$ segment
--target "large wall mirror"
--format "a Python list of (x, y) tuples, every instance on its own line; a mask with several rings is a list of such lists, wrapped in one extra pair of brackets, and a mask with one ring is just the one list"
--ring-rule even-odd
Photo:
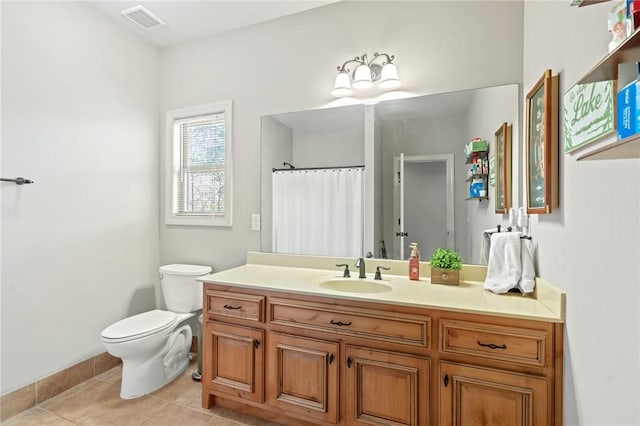
[[(262, 116), (261, 129), (262, 230), (261, 235), (261, 251), (269, 252), (356, 257), (367, 256), (406, 259), (410, 242), (419, 242), (422, 259), (427, 260), (436, 247), (450, 247), (458, 251), (466, 264), (479, 263), (482, 231), (505, 223), (505, 216), (495, 213), (495, 186), (487, 189), (488, 200), (469, 200), (468, 166), (464, 152), (465, 144), (477, 136), (487, 140), (491, 148), (496, 127), (506, 122), (513, 126), (514, 141), (519, 133), (518, 116), (519, 90), (516, 84), (384, 101), (373, 105), (356, 105)], [(518, 148), (515, 143), (512, 150), (512, 176), (518, 176)], [(514, 182), (512, 198), (517, 205), (519, 201), (518, 186)]]

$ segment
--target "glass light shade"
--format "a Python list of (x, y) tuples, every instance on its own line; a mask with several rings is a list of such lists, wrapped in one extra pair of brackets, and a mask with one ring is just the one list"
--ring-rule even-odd
[(340, 72), (336, 77), (335, 81), (334, 88), (331, 92), (332, 96), (341, 97), (348, 96), (352, 94), (350, 79), (349, 75), (345, 72)]
[(400, 85), (400, 81), (398, 77), (397, 67), (393, 63), (389, 63), (384, 65), (381, 71), (380, 87), (386, 89), (395, 88)]
[(370, 68), (366, 65), (362, 64), (357, 67), (354, 74), (353, 85), (352, 83), (353, 88), (361, 90), (370, 88), (373, 85), (371, 77), (371, 72)]

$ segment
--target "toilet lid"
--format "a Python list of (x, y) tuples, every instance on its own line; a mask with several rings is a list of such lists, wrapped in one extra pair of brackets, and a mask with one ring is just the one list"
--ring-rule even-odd
[(208, 274), (213, 271), (210, 266), (195, 265), (185, 264), (172, 264), (159, 267), (159, 272), (176, 275), (189, 275), (200, 276)]
[(177, 321), (177, 317), (173, 312), (158, 310), (152, 310), (123, 319), (109, 326), (102, 331), (101, 337), (105, 339), (111, 339), (115, 340), (140, 338), (145, 336), (159, 332), (174, 325)]

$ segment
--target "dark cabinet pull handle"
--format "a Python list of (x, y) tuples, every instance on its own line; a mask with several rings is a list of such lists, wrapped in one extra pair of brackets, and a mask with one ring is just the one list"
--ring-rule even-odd
[(353, 323), (352, 322), (342, 323), (344, 322), (338, 321), (330, 320), (330, 324), (334, 325), (343, 326), (349, 326)]
[(260, 341), (256, 339), (254, 339), (253, 344), (255, 349), (257, 349), (259, 347), (260, 343)]
[(333, 363), (335, 358), (334, 355), (335, 354), (330, 354), (329, 359), (329, 364), (332, 364)]
[(350, 368), (351, 368), (352, 362), (351, 358), (349, 356), (347, 359), (347, 367)]
[(485, 347), (489, 347), (491, 349), (507, 349), (507, 346), (504, 344), (500, 345), (496, 345), (492, 343), (490, 344), (481, 343), (480, 341), (476, 341), (479, 346)]
[(447, 374), (445, 374), (444, 379), (444, 386), (447, 387), (449, 383), (449, 378)]
[(225, 309), (234, 310), (241, 309), (241, 306), (238, 306), (236, 307), (226, 304), (223, 306)]

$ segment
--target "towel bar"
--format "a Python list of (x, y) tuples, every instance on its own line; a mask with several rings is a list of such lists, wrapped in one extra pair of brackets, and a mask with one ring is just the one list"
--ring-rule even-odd
[(0, 181), (11, 182), (18, 184), (16, 185), (30, 184), (34, 183), (34, 181), (20, 177), (14, 179), (0, 178)]

